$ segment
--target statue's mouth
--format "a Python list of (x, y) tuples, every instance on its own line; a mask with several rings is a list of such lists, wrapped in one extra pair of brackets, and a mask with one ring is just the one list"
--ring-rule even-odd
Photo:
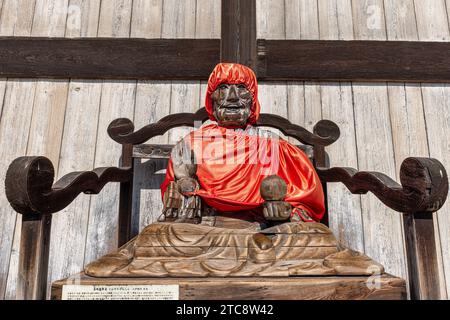
[(231, 104), (227, 105), (223, 105), (218, 108), (221, 109), (226, 113), (240, 113), (245, 107), (244, 105), (234, 104)]

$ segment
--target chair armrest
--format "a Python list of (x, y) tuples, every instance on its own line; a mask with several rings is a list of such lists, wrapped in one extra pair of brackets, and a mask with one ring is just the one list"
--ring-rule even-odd
[(77, 172), (73, 172), (66, 175), (53, 184), (54, 176), (54, 168), (51, 162), (48, 158), (39, 156), (27, 156), (15, 159), (10, 165), (6, 173), (5, 186), (5, 190), (7, 198), (14, 210), (23, 214), (34, 212), (44, 214), (50, 214), (61, 210), (67, 206), (82, 192), (89, 194), (97, 194), (108, 182), (123, 182), (130, 181), (132, 177), (132, 169), (127, 167), (122, 168), (112, 167), (97, 168), (92, 171)]
[(446, 171), (442, 164), (438, 160), (430, 158), (421, 158), (411, 157), (404, 160), (400, 169), (400, 177), (401, 185), (396, 182), (384, 174), (376, 172), (359, 172), (355, 169), (338, 167), (328, 168), (317, 168), (317, 172), (323, 182), (342, 182), (353, 194), (364, 194), (370, 191), (391, 209), (404, 213), (427, 212), (434, 212), (440, 209), (446, 200), (448, 192), (448, 179)]

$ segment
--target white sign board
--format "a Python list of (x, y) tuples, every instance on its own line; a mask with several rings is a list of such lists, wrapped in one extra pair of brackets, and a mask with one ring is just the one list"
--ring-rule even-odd
[(62, 300), (179, 300), (179, 285), (63, 285), (62, 292)]

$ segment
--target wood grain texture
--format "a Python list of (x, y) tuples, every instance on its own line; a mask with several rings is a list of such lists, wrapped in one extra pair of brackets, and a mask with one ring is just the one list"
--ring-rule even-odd
[(47, 279), (50, 240), (51, 224), (51, 215), (41, 215), (31, 212), (28, 214), (23, 215), (20, 246), (19, 273), (18, 272), (16, 299), (23, 300), (32, 300), (45, 299), (46, 295)]
[[(105, 78), (126, 79), (206, 79), (219, 58), (220, 41), (211, 39), (183, 40), (168, 39), (164, 40), (154, 39), (70, 39), (8, 38), (1, 39), (1, 45), (4, 49), (2, 57), (3, 64), (0, 70), (0, 75), (15, 77), (37, 77), (99, 79)], [(191, 61), (197, 61), (193, 65)]]
[[(148, 173), (153, 170), (152, 164), (145, 160), (135, 160), (135, 176), (133, 188), (133, 231), (139, 231), (145, 226), (151, 223), (154, 219), (153, 214), (154, 210), (159, 211), (162, 206), (162, 202), (159, 187), (163, 180), (163, 176), (160, 174), (156, 176), (152, 176)], [(171, 82), (154, 82), (156, 81), (146, 82), (142, 81), (137, 84), (135, 115), (134, 116), (136, 126), (140, 127), (157, 121), (166, 114), (170, 113)], [(162, 136), (158, 136), (151, 139), (156, 143), (168, 143), (168, 132)]]
[(161, 36), (162, 23), (163, 9), (163, 0), (133, 0), (133, 9), (131, 21), (131, 38), (160, 38)]
[[(395, 160), (397, 169), (400, 162), (410, 155), (429, 156), (429, 152), (424, 115), (423, 106), (422, 91), (420, 85), (408, 84), (400, 84), (388, 83), (388, 89), (389, 103)], [(385, 7), (387, 34), (388, 40), (419, 40), (418, 27), (416, 20), (416, 15), (421, 16), (422, 21), (423, 12), (415, 12), (414, 0), (406, 0), (402, 1), (385, 1)], [(439, 270), (436, 278), (444, 279), (441, 243), (438, 224), (439, 222), (434, 212), (434, 225), (436, 240), (437, 261)], [(446, 298), (445, 281), (440, 281), (440, 297)], [(409, 223), (408, 225), (414, 225), (414, 223)], [(407, 222), (404, 217), (404, 224)], [(405, 244), (409, 243), (405, 240)]]
[[(330, 167), (339, 166), (352, 166), (358, 169), (357, 151), (352, 98), (352, 89), (351, 84), (347, 83), (335, 84), (337, 83), (321, 83), (321, 101), (323, 117), (327, 119), (333, 119), (341, 129), (341, 136), (338, 142), (330, 146), (327, 150), (330, 161)], [(341, 243), (356, 250), (364, 251), (364, 240), (361, 207), (361, 200), (359, 195), (353, 195), (342, 186), (334, 184), (327, 185), (330, 227), (335, 233)]]
[[(2, 117), (0, 123), (0, 146), (1, 160), (0, 164), (1, 168), (2, 180), (4, 181), (8, 164), (15, 158), (26, 153), (28, 140), (28, 134), (30, 127), (35, 94), (36, 85), (34, 81), (20, 80), (9, 81), (6, 84), (6, 89), (3, 102)], [(3, 262), (0, 267), (0, 298), (4, 297), (8, 279), (8, 274), (17, 274), (16, 272), (18, 265), (13, 263), (11, 273), (9, 271), (10, 256), (13, 244), (18, 245), (20, 237), (13, 238), (17, 219), (17, 213), (8, 205), (5, 193), (5, 187), (3, 183), (0, 186), (0, 195), (1, 199), (0, 214), (2, 218), (2, 223), (0, 227), (0, 256)], [(9, 290), (7, 298), (14, 298), (15, 295)]]
[(197, 0), (196, 9), (196, 13), (195, 38), (220, 38), (221, 34), (221, 1)]
[[(353, 92), (356, 136), (358, 149), (358, 164), (360, 170), (373, 170), (382, 172), (390, 176), (395, 176), (395, 166), (389, 117), (389, 109), (387, 89), (386, 85), (381, 84), (373, 85), (353, 83)], [(378, 202), (371, 194), (361, 199), (363, 217), (365, 248), (365, 253), (381, 261), (388, 272), (406, 278), (406, 264), (403, 243), (401, 218)], [(358, 1), (352, 0), (354, 35), (357, 40), (386, 40), (385, 13), (382, 0), (370, 0)]]
[(96, 37), (97, 35), (101, 0), (69, 0), (69, 6), (67, 12), (66, 30), (65, 37), (69, 38), (86, 37)]
[[(450, 149), (449, 140), (442, 137), (448, 137), (450, 130), (450, 115), (448, 106), (450, 102), (450, 86), (436, 84), (434, 85), (422, 85), (425, 120), (427, 124), (427, 134), (429, 146), (430, 156), (441, 159), (445, 167), (450, 168), (449, 155)], [(437, 215), (437, 230), (439, 231), (441, 242), (442, 258), (447, 291), (447, 296), (450, 296), (450, 278), (449, 280), (450, 260), (450, 234), (449, 203), (447, 202)]]
[[(79, 170), (88, 170), (93, 168), (95, 155), (96, 137), (100, 102), (101, 82), (71, 81), (69, 91), (60, 159), (60, 164), (58, 172), (58, 178), (69, 172)], [(49, 278), (50, 282), (75, 272), (83, 267), (87, 232), (89, 216), (90, 196), (83, 195), (78, 197), (72, 204), (53, 217), (52, 238), (61, 240), (51, 242), (49, 269)], [(82, 123), (83, 130), (79, 130)]]
[[(57, 168), (59, 164), (59, 157), (67, 98), (68, 86), (68, 81), (38, 81), (36, 87), (36, 91), (29, 139), (27, 147), (27, 155), (34, 155), (38, 154), (48, 156)], [(38, 0), (34, 9), (34, 14), (31, 18), (33, 23), (31, 32), (32, 36), (64, 36), (67, 23), (68, 29), (71, 25), (70, 19), (73, 12), (70, 7), (67, 8), (67, 1), (44, 1)], [(16, 294), (15, 290), (16, 284), (19, 256), (18, 252), (21, 226), (18, 218), (16, 225), (14, 238), (18, 240), (14, 242), (14, 245), (11, 255), (10, 272), (8, 277), (7, 298), (14, 298)]]
[(241, 225), (232, 228), (216, 226), (218, 222), (223, 224), (230, 220), (239, 223), (239, 219), (217, 216), (213, 225), (207, 222), (196, 225), (179, 223), (153, 223), (145, 228), (138, 236), (116, 251), (106, 255), (86, 266), (85, 273), (90, 276), (99, 277), (188, 277), (192, 276), (203, 277), (237, 277), (242, 276), (253, 277), (257, 276), (268, 277), (274, 276), (287, 277), (305, 275), (380, 275), (384, 273), (383, 267), (363, 254), (344, 248), (339, 248), (335, 238), (327, 227), (319, 223), (287, 222), (269, 228), (261, 229), (258, 224), (248, 227), (248, 222), (241, 221)]
[(34, 0), (4, 0), (0, 19), (0, 34), (3, 36), (30, 36), (33, 22), (33, 17), (35, 6), (36, 5)]
[(258, 69), (258, 76), (263, 80), (292, 80), (383, 81), (442, 82), (448, 82), (448, 56), (441, 53), (449, 51), (450, 45), (446, 42), (437, 42), (353, 41), (348, 42), (327, 40), (316, 41), (273, 40), (258, 39), (259, 56)]
[[(119, 195), (119, 190), (131, 187), (132, 181), (122, 185), (113, 184), (107, 185), (97, 197), (91, 197), (89, 214), (88, 233), (86, 241), (85, 264), (95, 259), (105, 253), (114, 249), (120, 241), (124, 241), (122, 237), (128, 238), (128, 212), (119, 206), (124, 204), (122, 199), (125, 195)], [(118, 116), (134, 116), (136, 81), (120, 82), (102, 81), (101, 96), (95, 153), (94, 167), (103, 166), (116, 166), (131, 167), (131, 162), (124, 158), (119, 160), (123, 148), (107, 138), (106, 129), (109, 122)], [(114, 37), (126, 37), (130, 36), (131, 24), (132, 1), (115, 0), (102, 3), (99, 19), (99, 36)], [(106, 21), (103, 25), (108, 27), (102, 27), (102, 21)]]
[[(391, 130), (389, 126), (389, 116), (387, 96), (387, 90), (385, 85), (371, 85), (353, 84), (356, 131), (356, 136), (358, 147), (358, 160), (359, 168), (383, 172), (390, 176), (395, 176)], [(406, 271), (403, 249), (402, 231), (400, 221), (400, 217), (382, 205), (373, 196), (362, 197), (362, 207), (366, 253), (383, 262), (388, 272), (405, 277)]]
[(164, 0), (163, 5), (163, 11), (162, 38), (193, 38), (195, 33), (196, 25), (196, 0), (187, 0), (183, 1), (173, 0)]
[[(98, 130), (94, 163), (94, 167), (121, 166), (118, 162), (121, 152), (121, 146), (110, 139), (107, 135), (106, 129), (110, 121), (118, 117), (128, 117), (134, 115), (136, 82), (107, 82), (105, 81), (102, 86), (102, 93), (99, 114)], [(88, 263), (103, 255), (117, 247), (118, 220), (119, 184), (111, 184), (106, 186), (101, 193), (91, 199), (90, 206), (87, 238), (86, 241), (87, 245), (85, 255), (84, 264)]]
[[(338, 122), (341, 129), (342, 135), (338, 144), (331, 145), (327, 150), (330, 166), (347, 163), (358, 167), (356, 137), (354, 125), (353, 96), (351, 83), (339, 83), (327, 82), (318, 85), (320, 92), (313, 95), (315, 102), (320, 97), (321, 111), (320, 116), (325, 119), (334, 119)], [(360, 197), (349, 193), (345, 186), (337, 184), (328, 184), (327, 189), (329, 214), (329, 224), (341, 243), (349, 247), (362, 251), (364, 250), (363, 230)], [(340, 40), (354, 40), (351, 1), (332, 0), (334, 1), (318, 1), (319, 39)], [(320, 115), (317, 110), (315, 117)]]
[(167, 279), (125, 279), (121, 278), (105, 280), (88, 277), (83, 274), (78, 274), (73, 277), (54, 283), (52, 289), (52, 299), (61, 299), (62, 289), (63, 284), (72, 284), (79, 279), (81, 284), (86, 285), (100, 284), (107, 285), (135, 285), (140, 284), (159, 285), (176, 284), (180, 285), (180, 299), (192, 300), (201, 299), (239, 299), (243, 300), (286, 299), (300, 300), (309, 299), (398, 299), (405, 299), (405, 284), (403, 280), (388, 275), (376, 278), (374, 283), (382, 285), (380, 289), (369, 289), (367, 285), (367, 277), (350, 277), (346, 278), (340, 277), (300, 277), (288, 280), (277, 278), (265, 278), (263, 283), (261, 278), (251, 279), (238, 278), (234, 279), (201, 279), (189, 278)]
[(132, 0), (111, 0), (107, 1), (102, 1), (101, 3), (99, 23), (98, 30), (98, 37), (124, 37), (126, 38), (130, 36), (130, 28), (132, 8)]
[[(4, 50), (1, 56), (3, 63), (0, 70), (0, 76), (9, 77), (36, 77), (102, 79), (206, 80), (212, 69), (219, 60), (220, 41), (215, 39), (115, 39), (101, 38), (95, 39), (1, 38), (0, 43)], [(438, 82), (450, 82), (448, 70), (450, 63), (449, 55), (445, 53), (450, 51), (450, 44), (445, 42), (378, 41), (290, 40), (269, 40), (259, 39), (257, 43), (258, 59), (257, 64), (252, 62), (260, 80), (379, 81)], [(236, 61), (236, 57), (227, 58), (223, 56), (225, 60)], [(246, 58), (242, 57), (237, 60), (243, 62)], [(162, 59), (166, 64), (161, 64)]]
[[(138, 234), (140, 230), (151, 222), (154, 205), (161, 206), (162, 201), (158, 192), (159, 186), (162, 182), (161, 175), (155, 176), (151, 174), (153, 168), (150, 163), (144, 165), (142, 160), (136, 159), (133, 164), (134, 166), (133, 193), (132, 198), (131, 234)], [(149, 123), (156, 121), (164, 115), (170, 113), (170, 99), (171, 81), (138, 81), (136, 88), (135, 109), (133, 117), (138, 126), (144, 126)], [(168, 21), (164, 21), (163, 17), (164, 11), (163, 1), (151, 1), (151, 10), (153, 19), (147, 21), (149, 14), (143, 10), (137, 10), (137, 8), (142, 8), (142, 5), (149, 5), (149, 1), (139, 1), (133, 4), (134, 9), (131, 28), (132, 36), (137, 37), (146, 37), (148, 35), (154, 38), (162, 38), (163, 23), (171, 23), (173, 17)], [(163, 137), (156, 137), (153, 141), (167, 141), (167, 134)], [(141, 21), (145, 23), (137, 23)]]
[[(38, 81), (36, 84), (36, 91), (33, 106), (32, 116), (26, 154), (31, 155), (41, 154), (47, 156), (57, 168), (59, 164), (59, 157), (62, 135), (68, 88), (68, 82), (55, 80), (53, 81)], [(10, 261), (10, 267), (6, 297), (13, 299), (15, 298), (15, 289), (18, 271), (21, 224), (21, 219), (19, 216), (16, 221), (16, 226), (14, 232), (14, 239)]]
[(446, 4), (445, 0), (425, 0), (423, 1), (414, 1), (419, 39), (423, 41), (450, 41), (449, 26), (449, 19), (446, 13)]
[(256, 71), (257, 58), (256, 31), (256, 18), (257, 12), (255, 0), (223, 0), (222, 5), (221, 36), (221, 51), (220, 61), (225, 62), (236, 62), (248, 66)]
[(67, 18), (67, 14), (68, 4), (69, 0), (62, 0), (58, 1), (50, 0), (36, 0), (34, 12), (33, 23), (31, 35), (34, 37), (43, 37), (47, 36), (58, 37), (64, 37)]
[[(5, 244), (4, 250), (0, 250), (0, 259), (9, 263), (9, 270), (0, 277), (0, 298), (11, 299), (15, 299), (16, 293), (16, 286), (17, 274), (19, 267), (19, 250), (20, 240), (21, 220), (19, 216), (16, 216), (14, 225), (11, 229), (2, 231), (4, 235), (0, 243)], [(0, 34), (3, 36), (29, 36), (31, 32), (33, 21), (33, 15), (35, 4), (35, 0), (29, 1), (6, 1), (2, 2), (0, 21)], [(23, 112), (32, 112), (33, 106), (33, 101), (26, 103), (26, 109), (19, 109)], [(0, 202), (3, 207), (10, 208), (5, 202), (7, 197), (1, 196)], [(5, 99), (1, 101), (4, 106), (8, 103), (15, 102)], [(10, 238), (12, 244), (4, 240)], [(14, 82), (14, 79), (9, 79), (8, 83)], [(34, 91), (35, 86), (31, 87)], [(6, 252), (10, 249), (10, 253)]]
[(353, 28), (352, 13), (351, 0), (319, 0), (318, 3), (319, 29), (320, 39), (325, 40), (353, 40)]
[[(287, 8), (288, 5), (289, 0), (284, 3), (283, 1), (271, 0), (256, 0), (256, 15), (257, 19), (256, 21), (257, 25), (256, 29), (257, 33), (257, 38), (272, 39), (285, 39), (285, 33), (286, 35), (285, 26), (285, 5)], [(286, 12), (292, 12), (291, 7), (290, 10), (286, 10)], [(297, 12), (298, 15), (298, 9)]]
[[(440, 158), (448, 169), (448, 153), (449, 147), (445, 145), (444, 140), (439, 139), (445, 135), (449, 126), (448, 107), (448, 85), (428, 85), (422, 84), (422, 93), (428, 141), (430, 156)], [(438, 41), (450, 39), (450, 27), (449, 2), (438, 1), (434, 2), (427, 1), (424, 3), (415, 3), (419, 40), (429, 40)], [(436, 239), (441, 241), (436, 245), (442, 256), (442, 264), (444, 274), (440, 273), (441, 280), (445, 278), (445, 285), (441, 282), (441, 296), (445, 298), (445, 286), (447, 293), (447, 298), (450, 297), (450, 270), (448, 261), (450, 260), (450, 242), (447, 240), (449, 236), (448, 232), (450, 224), (448, 217), (448, 204), (442, 210), (435, 215), (435, 222), (434, 227), (439, 235)], [(425, 4), (437, 8), (419, 8)], [(447, 8), (447, 17), (442, 10), (445, 5)], [(449, 29), (445, 29), (445, 21), (448, 21), (447, 25)], [(433, 143), (434, 138), (440, 144)], [(438, 112), (431, 117), (431, 112)], [(433, 108), (430, 103), (434, 104)]]

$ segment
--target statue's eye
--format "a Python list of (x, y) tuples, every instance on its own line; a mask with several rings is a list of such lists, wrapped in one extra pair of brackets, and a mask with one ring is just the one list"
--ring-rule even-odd
[(238, 84), (237, 87), (239, 89), (246, 89), (246, 86), (243, 84)]
[(221, 84), (218, 88), (224, 90), (222, 89), (227, 89), (228, 87), (229, 86), (225, 84)]

